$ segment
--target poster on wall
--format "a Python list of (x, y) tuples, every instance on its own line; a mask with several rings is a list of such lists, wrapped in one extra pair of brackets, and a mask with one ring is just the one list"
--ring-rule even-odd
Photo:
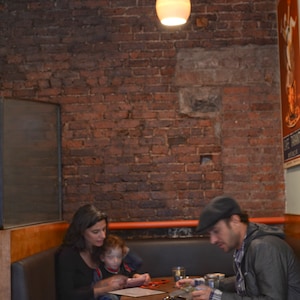
[(299, 18), (300, 0), (279, 0), (277, 9), (278, 25), (279, 53), (280, 62), (281, 94), (282, 131), (284, 159), (284, 166), (287, 168), (300, 164), (300, 72), (300, 55), (299, 51), (300, 29)]

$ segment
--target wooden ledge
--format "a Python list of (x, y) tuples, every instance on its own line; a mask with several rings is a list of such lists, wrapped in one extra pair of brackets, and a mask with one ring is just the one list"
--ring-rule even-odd
[[(11, 263), (33, 254), (60, 245), (63, 239), (65, 233), (69, 225), (67, 222), (57, 222), (53, 223), (40, 224), (29, 226), (12, 229), (10, 230), (11, 256)], [(144, 229), (170, 228), (195, 227), (198, 225), (198, 220), (171, 220), (167, 221), (131, 222), (113, 222), (109, 223), (109, 230), (121, 230)], [(251, 218), (250, 220), (257, 223), (274, 224), (285, 224), (285, 217), (265, 217), (263, 218)]]
[[(159, 221), (137, 222), (113, 222), (109, 223), (109, 229), (114, 230), (120, 230), (139, 229), (143, 229), (166, 228), (171, 228), (192, 227), (196, 227), (198, 224), (198, 220), (172, 220), (168, 221)], [(250, 218), (251, 223), (252, 222), (268, 224), (284, 224), (285, 222), (285, 218), (283, 217), (263, 217), (261, 218)]]

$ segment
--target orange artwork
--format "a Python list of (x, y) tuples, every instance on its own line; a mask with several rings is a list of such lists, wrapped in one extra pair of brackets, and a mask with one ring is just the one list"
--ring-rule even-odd
[(298, 7), (300, 0), (279, 0), (278, 5), (278, 26), (280, 69), (281, 84), (282, 126), (284, 157), (284, 164), (286, 168), (300, 164), (300, 86), (299, 65), (300, 61), (299, 56), (299, 28)]

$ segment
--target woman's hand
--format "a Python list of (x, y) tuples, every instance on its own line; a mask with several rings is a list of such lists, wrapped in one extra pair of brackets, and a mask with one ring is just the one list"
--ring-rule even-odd
[(111, 291), (120, 289), (124, 288), (127, 282), (128, 277), (127, 277), (123, 275), (114, 275), (114, 276), (98, 281), (94, 286), (94, 293), (95, 297)]
[(135, 274), (134, 273), (133, 278), (143, 278), (144, 282), (143, 281), (142, 285), (147, 285), (151, 282), (151, 278), (149, 274), (147, 273), (143, 273), (145, 274)]
[(109, 279), (109, 284), (112, 288), (112, 290), (119, 289), (121, 289), (125, 287), (127, 280), (128, 277), (121, 275), (117, 275), (113, 276), (107, 279)]
[(194, 286), (194, 280), (189, 278), (183, 278), (185, 279), (181, 279), (176, 282), (175, 285), (177, 288), (181, 288), (187, 285), (190, 285)]

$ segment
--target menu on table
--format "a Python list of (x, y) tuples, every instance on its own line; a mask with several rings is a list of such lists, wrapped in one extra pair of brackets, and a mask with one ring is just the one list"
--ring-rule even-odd
[(150, 296), (153, 295), (162, 294), (166, 292), (162, 291), (150, 289), (138, 287), (132, 287), (134, 288), (129, 288), (117, 290), (111, 292), (109, 293), (119, 295), (123, 296), (136, 297)]

